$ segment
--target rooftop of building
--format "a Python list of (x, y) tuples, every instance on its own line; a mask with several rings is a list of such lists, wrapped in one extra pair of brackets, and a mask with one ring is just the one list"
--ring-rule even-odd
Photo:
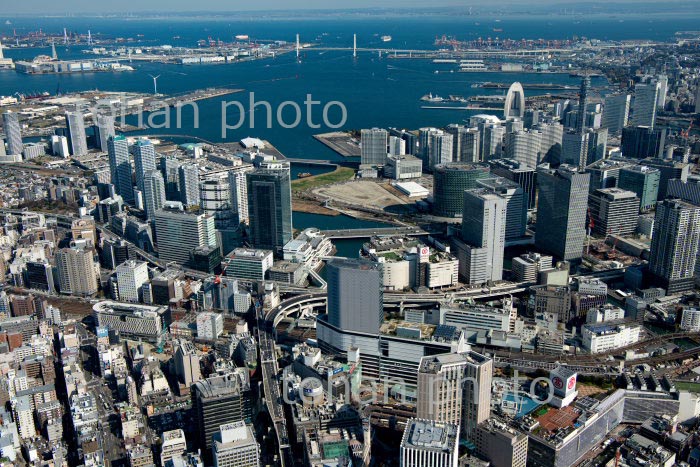
[(619, 188), (612, 187), (614, 188), (604, 188), (595, 190), (595, 193), (600, 196), (604, 196), (610, 199), (616, 200), (627, 199), (632, 199), (637, 197), (636, 193), (626, 190)]
[(100, 301), (93, 306), (93, 311), (97, 313), (109, 313), (129, 315), (139, 315), (146, 317), (152, 317), (156, 315), (161, 315), (167, 311), (167, 307), (163, 306), (156, 306), (141, 304), (118, 302), (108, 300), (106, 301)]
[(456, 425), (425, 420), (417, 419), (412, 419), (407, 424), (402, 441), (402, 447), (412, 449), (431, 451), (446, 452), (448, 453), (453, 451), (457, 442), (458, 428)]
[(422, 358), (419, 367), (419, 373), (427, 373), (436, 374), (441, 371), (443, 367), (447, 367), (455, 365), (460, 365), (464, 363), (479, 365), (489, 360), (487, 357), (472, 351), (466, 352), (441, 354)]
[(253, 259), (262, 260), (268, 257), (272, 256), (272, 251), (268, 250), (248, 248), (235, 248), (232, 252), (227, 255), (227, 258), (232, 260), (237, 259)]

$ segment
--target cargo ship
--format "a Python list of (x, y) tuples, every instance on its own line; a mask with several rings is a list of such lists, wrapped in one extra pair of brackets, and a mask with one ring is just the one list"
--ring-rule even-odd
[(381, 40), (384, 42), (390, 42), (392, 40), (392, 36), (388, 35), (383, 35), (385, 36), (381, 36)]

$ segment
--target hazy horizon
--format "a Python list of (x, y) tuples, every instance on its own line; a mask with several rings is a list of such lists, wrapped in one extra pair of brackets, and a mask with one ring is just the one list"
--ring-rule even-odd
[(476, 13), (492, 12), (511, 6), (530, 8), (536, 11), (545, 7), (574, 8), (578, 10), (589, 8), (594, 13), (602, 10), (611, 11), (618, 7), (623, 11), (631, 5), (641, 5), (656, 7), (662, 12), (674, 4), (676, 7), (697, 5), (697, 1), (683, 0), (668, 1), (661, 4), (655, 0), (616, 0), (612, 2), (569, 0), (514, 0), (496, 1), (486, 4), (477, 1), (451, 0), (435, 0), (428, 4), (423, 0), (385, 0), (379, 4), (370, 0), (355, 0), (349, 6), (347, 1), (335, 0), (260, 0), (256, 2), (213, 0), (208, 1), (205, 8), (188, 0), (120, 0), (118, 10), (115, 3), (108, 6), (91, 0), (66, 0), (58, 4), (52, 0), (24, 0), (26, 1), (4, 6), (2, 16), (37, 14), (43, 16), (66, 15), (136, 13), (210, 13), (244, 12), (331, 11), (374, 10), (381, 11), (389, 9), (430, 9), (461, 8), (465, 10), (473, 8)]

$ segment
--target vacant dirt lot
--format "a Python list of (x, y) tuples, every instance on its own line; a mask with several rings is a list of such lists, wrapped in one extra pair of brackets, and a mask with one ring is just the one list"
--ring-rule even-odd
[(397, 195), (391, 187), (385, 187), (383, 184), (372, 181), (362, 180), (354, 180), (354, 181), (322, 187), (313, 191), (316, 193), (322, 195), (346, 204), (384, 209), (390, 206), (413, 204), (414, 202), (406, 197)]

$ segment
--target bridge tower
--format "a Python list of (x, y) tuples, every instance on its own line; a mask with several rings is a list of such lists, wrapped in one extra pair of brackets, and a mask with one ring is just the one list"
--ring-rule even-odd
[(357, 41), (356, 34), (353, 34), (353, 58), (356, 58), (357, 56)]
[(299, 34), (296, 34), (296, 55), (297, 59), (299, 59), (300, 53), (300, 38)]

